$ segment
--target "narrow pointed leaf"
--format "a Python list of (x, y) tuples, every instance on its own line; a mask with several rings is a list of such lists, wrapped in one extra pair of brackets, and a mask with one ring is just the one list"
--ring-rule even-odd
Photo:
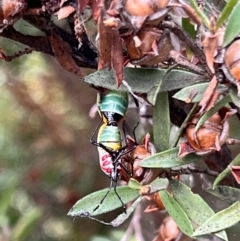
[(206, 222), (197, 229), (195, 231), (192, 236), (196, 236), (212, 233), (222, 230), (223, 230), (230, 227), (234, 225), (240, 221), (240, 202), (238, 201), (229, 207), (217, 213), (206, 221)]
[[(215, 180), (213, 184), (213, 189), (215, 189), (218, 184), (228, 175), (230, 174), (230, 170), (228, 167), (223, 171), (221, 172)], [(229, 166), (234, 165), (240, 165), (240, 154), (238, 154), (229, 165)]]
[(179, 148), (177, 147), (166, 151), (155, 154), (147, 158), (146, 158), (139, 163), (139, 166), (151, 168), (171, 168), (180, 166), (195, 162), (202, 160), (202, 158), (203, 157), (192, 154), (190, 154), (183, 158), (179, 158), (178, 156)]
[[(109, 212), (118, 208), (122, 206), (122, 205), (120, 201), (112, 188), (106, 198), (96, 211), (93, 210), (99, 205), (99, 204), (102, 199), (105, 195), (108, 190), (108, 188), (105, 189), (101, 190), (88, 195), (84, 197), (78, 201), (76, 203), (71, 209), (68, 213), (69, 216), (84, 216), (82, 217), (90, 216), (94, 216), (108, 212)], [(122, 187), (117, 187), (117, 192), (121, 198), (124, 204), (125, 204), (136, 199), (139, 195), (139, 190), (129, 188), (128, 186), (120, 186)]]
[(196, 13), (201, 19), (207, 28), (210, 30), (211, 26), (210, 28), (210, 22), (208, 18), (205, 14), (200, 8), (197, 4), (195, 0), (189, 0), (191, 5), (194, 9)]
[(240, 32), (240, 13), (239, 15), (240, 9), (240, 3), (238, 0), (238, 2), (235, 6), (230, 15), (229, 18), (225, 32), (223, 43), (223, 47), (226, 47)]
[(156, 148), (158, 152), (164, 151), (169, 149), (169, 144), (170, 124), (169, 108), (168, 93), (166, 92), (162, 92), (157, 95), (156, 103), (154, 108), (153, 117), (153, 133), (154, 143)]
[[(176, 180), (171, 180), (170, 182), (171, 188), (173, 192), (174, 198), (178, 203), (186, 214), (190, 219), (191, 220), (199, 226), (201, 225), (207, 220), (215, 214), (213, 210), (210, 207), (198, 194), (194, 194), (189, 187), (184, 184), (183, 183)], [(228, 240), (225, 232), (221, 232), (213, 234), (225, 240)]]
[(189, 236), (191, 236), (193, 232), (193, 229), (190, 221), (186, 214), (179, 205), (171, 196), (167, 191), (163, 190), (159, 192), (161, 197), (162, 203), (163, 201), (164, 206), (168, 212), (170, 216), (171, 216), (178, 226), (183, 233)]
[[(129, 85), (134, 93), (155, 93), (155, 91), (161, 78), (163, 78), (167, 70), (168, 69), (160, 69), (138, 68), (124, 68), (124, 79)], [(173, 69), (170, 73), (169, 72), (161, 85), (160, 92), (171, 90), (178, 89), (197, 83), (207, 81), (206, 77), (193, 73), (180, 69)], [(103, 69), (86, 76), (83, 78), (84, 82), (109, 89), (116, 89), (117, 87), (115, 83), (115, 76), (113, 70)], [(122, 85), (117, 89), (124, 91), (128, 91), (124, 85)]]
[(205, 122), (207, 120), (214, 114), (229, 102), (231, 101), (230, 95), (228, 95), (226, 96), (216, 103), (215, 106), (205, 113), (199, 120), (195, 128), (195, 131), (197, 131)]
[(196, 31), (193, 24), (192, 23), (190, 19), (191, 18), (182, 18), (182, 26), (185, 31), (191, 36), (191, 38), (195, 39), (196, 37), (197, 32)]
[(157, 178), (159, 179), (155, 179), (149, 186), (150, 186), (150, 192), (152, 193), (160, 190), (165, 189), (168, 187), (169, 181), (167, 178)]
[[(189, 102), (193, 103), (200, 102), (207, 87), (208, 87), (209, 83), (202, 83), (198, 84), (186, 87), (177, 92), (173, 97), (179, 100), (186, 102), (190, 101)], [(217, 89), (221, 94), (229, 89), (224, 85), (219, 85), (217, 88)], [(193, 96), (191, 99), (191, 95), (193, 95)]]
[(228, 17), (229, 15), (232, 11), (235, 5), (237, 4), (238, 0), (228, 0), (224, 8), (221, 12), (220, 17), (219, 15), (216, 25), (217, 30), (220, 26), (221, 28), (221, 26)]
[(216, 186), (214, 190), (211, 188), (207, 188), (206, 191), (211, 194), (219, 198), (224, 201), (228, 202), (228, 203), (232, 204), (240, 200), (240, 189), (235, 188), (227, 186)]
[(140, 197), (138, 198), (127, 208), (126, 213), (124, 213), (120, 214), (117, 218), (113, 220), (110, 224), (111, 225), (114, 227), (118, 227), (120, 225), (126, 220), (127, 220), (132, 213), (136, 208), (140, 202), (141, 202), (144, 197)]
[(130, 188), (139, 190), (141, 188), (141, 184), (136, 180), (132, 178), (131, 177), (128, 183), (128, 187), (130, 187)]

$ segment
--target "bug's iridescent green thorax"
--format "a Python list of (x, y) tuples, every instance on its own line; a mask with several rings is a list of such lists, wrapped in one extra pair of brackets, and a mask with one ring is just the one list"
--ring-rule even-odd
[(100, 113), (105, 112), (112, 112), (122, 115), (120, 116), (125, 116), (128, 106), (128, 96), (127, 92), (118, 91), (114, 90), (109, 90), (109, 92), (100, 98), (99, 96), (98, 99), (98, 108)]

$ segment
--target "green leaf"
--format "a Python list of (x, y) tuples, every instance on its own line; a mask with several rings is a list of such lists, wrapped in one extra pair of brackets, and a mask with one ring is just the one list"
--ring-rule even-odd
[(240, 99), (237, 94), (237, 90), (235, 86), (231, 85), (230, 88), (230, 96), (233, 103), (239, 108), (240, 108)]
[(157, 150), (159, 152), (169, 149), (169, 143), (170, 125), (169, 106), (168, 97), (168, 93), (166, 92), (162, 92), (157, 95), (157, 98), (153, 114), (153, 133), (154, 143)]
[(127, 209), (126, 213), (124, 213), (120, 214), (117, 218), (113, 220), (110, 224), (111, 225), (114, 227), (117, 227), (122, 224), (125, 220), (129, 218), (129, 217), (136, 208), (140, 202), (141, 202), (144, 197), (140, 197), (134, 201), (135, 202), (131, 204)]
[(226, 96), (216, 103), (214, 107), (213, 107), (202, 116), (199, 120), (195, 128), (195, 131), (197, 131), (211, 116), (217, 112), (224, 106), (229, 102), (231, 101), (230, 95), (228, 95)]
[[(128, 68), (124, 68), (124, 79), (129, 85), (134, 93), (150, 93), (154, 94), (158, 85), (160, 80), (165, 76), (167, 69), (160, 69), (138, 68), (130, 68), (126, 67)], [(200, 82), (207, 81), (207, 78), (203, 76), (180, 69), (174, 69), (169, 72), (164, 79), (163, 83), (161, 85), (160, 92), (171, 90), (178, 89)], [(113, 70), (104, 69), (103, 70), (97, 71), (91, 74), (84, 77), (84, 82), (109, 89), (117, 89), (115, 82), (115, 76)], [(121, 85), (117, 90), (128, 91), (124, 85)]]
[[(213, 189), (215, 189), (219, 182), (220, 183), (229, 173), (230, 175), (230, 169), (228, 167), (223, 171), (221, 172), (215, 180), (213, 184)], [(240, 154), (238, 154), (229, 165), (229, 166), (240, 165)]]
[(206, 222), (197, 229), (195, 231), (192, 236), (196, 236), (212, 233), (222, 230), (223, 230), (230, 227), (234, 225), (240, 221), (240, 202), (238, 201), (229, 207), (217, 213), (206, 221)]
[[(194, 93), (194, 97), (192, 98), (190, 98), (192, 103), (200, 102), (207, 87), (208, 87), (209, 83), (202, 83), (198, 84), (186, 87), (177, 92), (173, 97), (177, 99), (185, 102), (191, 95), (192, 94)], [(217, 90), (221, 93), (223, 93), (227, 91), (229, 89), (224, 85), (218, 85)]]
[(185, 31), (194, 39), (196, 38), (196, 31), (193, 24), (191, 22), (189, 18), (182, 18), (182, 26)]
[(157, 178), (159, 179), (155, 179), (149, 186), (150, 186), (150, 193), (153, 193), (160, 190), (165, 189), (168, 187), (169, 181), (167, 178)]
[(217, 21), (216, 26), (217, 29), (216, 30), (220, 27), (221, 27), (221, 26), (228, 17), (235, 5), (237, 4), (238, 0), (228, 0), (227, 3), (224, 8), (221, 12), (221, 13)]
[(188, 164), (194, 162), (202, 160), (202, 158), (203, 157), (192, 154), (190, 154), (183, 158), (179, 158), (178, 156), (179, 148), (177, 147), (166, 151), (155, 154), (147, 158), (146, 158), (139, 163), (139, 166), (150, 168), (171, 168), (180, 166)]
[(131, 177), (128, 183), (128, 187), (132, 188), (133, 189), (138, 189), (138, 191), (141, 187), (141, 184), (136, 180), (132, 178)]
[(227, 186), (216, 186), (214, 190), (211, 188), (207, 188), (206, 191), (211, 194), (219, 198), (224, 201), (228, 202), (228, 203), (232, 204), (237, 201), (240, 200), (240, 189), (235, 188)]
[(32, 210), (28, 212), (20, 218), (12, 231), (11, 240), (14, 241), (19, 241), (26, 240), (26, 238), (30, 233), (35, 226), (36, 224), (36, 222), (38, 222), (43, 213), (41, 209), (37, 208), (33, 208)]
[(1, 195), (0, 202), (0, 215), (4, 215), (7, 211), (11, 204), (11, 201), (12, 195), (16, 187), (19, 183), (21, 175), (20, 174), (10, 170), (5, 169), (4, 171), (0, 173), (0, 191)]
[[(190, 219), (191, 220), (199, 226), (201, 225), (212, 216), (215, 214), (214, 212), (204, 200), (198, 194), (194, 194), (189, 187), (182, 183), (176, 180), (170, 180), (170, 184), (174, 197), (174, 198), (178, 203), (186, 214)], [(213, 234), (225, 240), (228, 240), (225, 232), (221, 232), (219, 233)]]
[(229, 17), (228, 23), (227, 24), (224, 36), (223, 45), (223, 47), (226, 47), (240, 32), (240, 13), (239, 15), (240, 9), (240, 3), (238, 0), (238, 2), (233, 9)]
[(179, 205), (171, 196), (167, 191), (163, 190), (158, 193), (160, 193), (161, 199), (166, 209), (170, 216), (171, 216), (178, 226), (183, 233), (189, 236), (191, 236), (193, 232), (193, 229), (190, 221), (186, 214)]
[(211, 27), (210, 22), (208, 18), (205, 14), (198, 6), (195, 0), (189, 0), (191, 5), (194, 9), (196, 13), (201, 19), (205, 25), (210, 31), (211, 29)]
[[(118, 208), (122, 206), (122, 205), (115, 192), (113, 188), (111, 190), (103, 202), (100, 204), (102, 199), (108, 191), (109, 189), (107, 188), (90, 194), (77, 201), (77, 202), (71, 209), (68, 213), (69, 216), (84, 216), (82, 217), (90, 216), (94, 216), (108, 212), (109, 212)], [(129, 188), (128, 186), (120, 186), (122, 187), (117, 187), (116, 190), (123, 202), (125, 204), (137, 198), (140, 194), (139, 195), (139, 190)], [(94, 210), (100, 203), (99, 208), (95, 211)]]

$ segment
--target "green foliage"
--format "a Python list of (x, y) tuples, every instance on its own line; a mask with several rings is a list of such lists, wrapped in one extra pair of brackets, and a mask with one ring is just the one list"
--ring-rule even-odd
[(171, 216), (174, 220), (180, 229), (183, 233), (189, 236), (193, 233), (193, 229), (190, 221), (186, 214), (182, 209), (179, 204), (175, 201), (167, 191), (163, 190), (164, 191), (160, 191), (161, 198), (166, 209)]
[[(216, 186), (230, 173), (230, 170), (228, 166), (226, 169), (221, 172), (215, 180), (213, 184), (213, 188), (214, 190)], [(233, 162), (229, 163), (229, 166), (236, 165), (240, 165), (240, 154), (239, 154), (231, 161)]]
[(225, 229), (230, 227), (234, 225), (240, 221), (239, 211), (240, 207), (240, 202), (238, 201), (231, 206), (217, 213), (210, 218), (205, 222), (198, 228), (197, 228), (193, 234), (193, 236), (197, 236), (206, 234), (210, 233), (214, 233)]
[[(195, 103), (200, 102), (203, 97), (203, 95), (206, 90), (208, 86), (208, 83), (199, 83), (201, 84), (197, 84), (193, 85), (183, 88), (173, 95), (173, 98), (175, 98), (182, 101), (187, 101), (189, 98), (191, 103)], [(218, 85), (217, 87), (217, 91), (221, 94), (228, 91), (228, 88), (224, 85)], [(192, 94), (193, 96), (194, 97), (190, 98)]]
[[(198, 195), (193, 193), (190, 188), (182, 183), (175, 180), (171, 180), (170, 183), (175, 200), (176, 200), (188, 217), (192, 222), (197, 225), (197, 227), (202, 225), (207, 220), (214, 215), (214, 212), (204, 200)], [(225, 240), (228, 240), (227, 236), (225, 232), (221, 232), (213, 234)], [(201, 211), (199, 213), (199, 207), (201, 207)], [(192, 234), (191, 234), (191, 236), (196, 236)]]
[[(101, 204), (100, 203), (103, 198), (109, 190), (109, 188), (108, 188), (93, 193), (86, 196), (78, 201), (72, 208), (68, 213), (69, 216), (94, 216), (111, 211), (120, 207), (122, 207), (122, 205), (118, 197), (114, 191), (114, 189), (112, 189)], [(125, 204), (136, 199), (139, 195), (139, 190), (133, 189), (126, 186), (120, 186), (122, 187), (117, 187), (116, 190), (123, 202)], [(94, 210), (98, 205), (100, 205), (98, 209)]]
[[(173, 69), (165, 76), (167, 69), (159, 69), (137, 68), (130, 68), (126, 67), (124, 70), (124, 79), (130, 86), (132, 91), (138, 93), (148, 93), (148, 99), (151, 99), (151, 96), (155, 95), (156, 90), (158, 85), (160, 81), (164, 78), (164, 80), (160, 88), (159, 92), (168, 91), (178, 89), (197, 83), (207, 81), (206, 77), (193, 73), (187, 71), (182, 69)], [(116, 89), (114, 72), (112, 70), (102, 69), (104, 70), (97, 71), (91, 74), (84, 77), (84, 82), (97, 86), (103, 87), (109, 89)], [(124, 85), (121, 85), (117, 90), (128, 91)]]
[(222, 200), (228, 203), (232, 204), (240, 200), (240, 191), (239, 189), (227, 186), (217, 186), (213, 189), (211, 188), (207, 188), (206, 191)]
[[(236, 2), (238, 2), (231, 12), (229, 18), (226, 29), (224, 36), (223, 48), (224, 47), (226, 47), (240, 32), (240, 17), (239, 13), (240, 9), (240, 2), (238, 1)], [(232, 1), (230, 2), (235, 2), (233, 1)]]
[(169, 106), (168, 97), (168, 93), (166, 92), (161, 92), (163, 93), (159, 93), (157, 97), (153, 115), (153, 135), (155, 146), (158, 152), (164, 151), (169, 149), (169, 143), (170, 125)]
[(139, 165), (143, 167), (152, 168), (170, 168), (182, 166), (187, 164), (196, 162), (202, 160), (202, 157), (194, 155), (195, 154), (190, 154), (187, 156), (183, 158), (179, 158), (178, 155), (179, 149), (180, 148), (176, 147), (156, 154), (144, 159)]
[(216, 26), (217, 29), (222, 26), (222, 25), (226, 20), (232, 11), (236, 4), (237, 4), (238, 0), (231, 0), (227, 1), (227, 2), (223, 10), (222, 10), (220, 15), (217, 21)]

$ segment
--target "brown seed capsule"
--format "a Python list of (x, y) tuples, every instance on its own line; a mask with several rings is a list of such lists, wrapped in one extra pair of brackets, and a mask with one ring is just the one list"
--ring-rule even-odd
[(224, 143), (228, 142), (229, 128), (229, 124), (227, 120), (228, 117), (236, 113), (236, 110), (231, 109), (224, 107), (212, 116), (195, 132), (195, 128), (198, 122), (199, 118), (195, 116), (190, 122), (187, 127), (186, 131), (186, 135), (187, 141), (180, 144), (179, 157), (183, 157), (190, 153), (194, 152), (198, 155), (204, 155), (210, 153), (214, 151), (220, 151), (221, 147)]
[(238, 90), (238, 96), (240, 96), (240, 39), (239, 39), (235, 41), (226, 49), (224, 59), (224, 63), (222, 67), (224, 73), (227, 79), (237, 86)]
[(161, 197), (159, 192), (156, 192), (146, 196), (145, 198), (148, 200), (153, 202), (153, 204), (149, 205), (145, 210), (145, 211), (143, 212), (148, 213), (160, 210), (164, 210), (165, 208), (165, 207), (161, 199)]
[(173, 219), (169, 216), (167, 216), (163, 221), (158, 231), (157, 237), (155, 237), (153, 241), (172, 241), (176, 240), (176, 239), (180, 233), (180, 231), (177, 225)]
[[(122, 172), (121, 179), (127, 182), (129, 181), (130, 177), (134, 178), (142, 184), (144, 185), (148, 184), (158, 177), (162, 170), (162, 169), (157, 168), (153, 169), (144, 168), (139, 166), (138, 164), (144, 159), (156, 153), (156, 151), (154, 146), (149, 140), (151, 135), (147, 134), (143, 140), (142, 144), (138, 145), (134, 150), (126, 155), (122, 158), (122, 162), (127, 168), (131, 173), (132, 170), (132, 176), (131, 176), (123, 170)], [(128, 142), (130, 147), (133, 143), (135, 143), (133, 139), (132, 138), (128, 136)]]
[(194, 118), (189, 125), (186, 131), (186, 136), (189, 143), (196, 151), (207, 150), (210, 148), (216, 148), (217, 151), (219, 148), (219, 144), (215, 142), (219, 139), (223, 127), (221, 124), (221, 119), (218, 113), (216, 113), (206, 121), (200, 129), (195, 134), (195, 129), (198, 119)]
[(22, 11), (27, 7), (27, 3), (26, 0), (10, 0), (12, 1), (6, 0), (2, 0), (0, 6), (0, 31), (1, 31), (9, 25), (13, 25), (21, 16)]
[(146, 16), (150, 15), (155, 12), (167, 6), (169, 0), (126, 0), (125, 4), (125, 8), (127, 12), (133, 15), (138, 16)]
[(169, 58), (169, 53), (172, 48), (172, 46), (169, 33), (160, 30), (154, 27), (146, 26), (141, 29), (137, 36), (125, 36), (124, 40), (132, 64), (137, 65), (154, 65), (163, 62)]
[(226, 66), (229, 70), (229, 71), (236, 81), (240, 81), (240, 40), (237, 40), (231, 44), (227, 49), (225, 55), (225, 62)]

